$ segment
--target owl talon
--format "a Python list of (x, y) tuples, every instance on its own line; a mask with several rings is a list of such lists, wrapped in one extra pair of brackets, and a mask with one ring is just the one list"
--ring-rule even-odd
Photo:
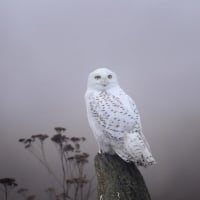
[(97, 152), (100, 154), (104, 153), (103, 152), (101, 149)]

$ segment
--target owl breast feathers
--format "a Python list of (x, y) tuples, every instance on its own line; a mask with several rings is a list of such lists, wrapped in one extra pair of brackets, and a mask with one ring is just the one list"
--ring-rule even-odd
[(97, 141), (99, 145), (100, 152), (108, 153), (113, 154), (118, 154), (121, 158), (127, 162), (133, 162), (139, 166), (143, 166), (146, 167), (155, 163), (155, 160), (150, 152), (150, 148), (142, 132), (140, 117), (138, 111), (134, 102), (120, 87), (118, 83), (116, 74), (108, 69), (104, 68), (100, 68), (91, 73), (88, 78), (88, 85), (87, 90), (85, 96), (88, 118), (89, 124)]

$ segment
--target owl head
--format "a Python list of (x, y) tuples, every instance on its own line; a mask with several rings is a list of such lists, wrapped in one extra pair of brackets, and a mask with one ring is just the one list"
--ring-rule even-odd
[(118, 82), (116, 74), (110, 70), (106, 68), (99, 68), (89, 74), (88, 79), (88, 88), (93, 89), (100, 90), (104, 91), (103, 90), (111, 89), (110, 88), (118, 86)]

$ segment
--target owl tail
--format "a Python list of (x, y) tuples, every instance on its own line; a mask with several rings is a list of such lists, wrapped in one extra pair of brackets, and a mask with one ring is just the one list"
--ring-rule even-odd
[(156, 164), (156, 162), (151, 153), (149, 147), (143, 139), (139, 133), (128, 133), (124, 138), (123, 143), (120, 144), (122, 145), (117, 145), (116, 149), (115, 147), (115, 152), (124, 160), (127, 162), (133, 162), (138, 166), (140, 166), (147, 167), (151, 165)]
[(154, 164), (156, 164), (156, 162), (154, 158), (148, 148), (145, 148), (142, 154), (141, 155), (141, 159), (137, 160), (139, 161), (138, 165), (141, 166), (146, 167), (150, 166)]

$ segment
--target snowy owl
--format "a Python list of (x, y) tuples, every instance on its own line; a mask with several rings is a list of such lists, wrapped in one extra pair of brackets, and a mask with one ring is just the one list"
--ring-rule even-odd
[(85, 98), (88, 118), (89, 124), (97, 141), (101, 153), (117, 154), (120, 157), (127, 162), (134, 162), (138, 166), (142, 166), (146, 167), (150, 165), (155, 164), (155, 160), (152, 155), (150, 149), (149, 145), (143, 134), (139, 114), (134, 101), (121, 89), (118, 83), (117, 76), (114, 72), (106, 68), (99, 68), (89, 74), (88, 79), (87, 90), (85, 94)]

